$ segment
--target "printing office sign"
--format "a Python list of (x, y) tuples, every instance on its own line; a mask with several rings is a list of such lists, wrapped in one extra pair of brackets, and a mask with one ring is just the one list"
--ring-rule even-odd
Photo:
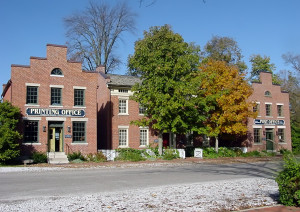
[(285, 121), (283, 120), (277, 120), (261, 119), (255, 119), (254, 122), (254, 124), (259, 125), (284, 125), (285, 123)]
[(84, 117), (85, 115), (85, 110), (83, 109), (61, 109), (43, 108), (27, 108), (26, 110), (26, 114), (29, 116), (50, 116), (67, 117)]

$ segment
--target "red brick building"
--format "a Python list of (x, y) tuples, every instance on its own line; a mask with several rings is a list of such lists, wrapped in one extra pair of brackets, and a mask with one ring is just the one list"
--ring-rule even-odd
[[(138, 149), (145, 148), (150, 144), (157, 142), (158, 138), (153, 130), (146, 127), (137, 127), (130, 122), (143, 118), (144, 109), (136, 102), (130, 99), (132, 95), (131, 87), (136, 83), (141, 83), (139, 77), (109, 74), (105, 74), (104, 67), (98, 67), (96, 71), (92, 72), (82, 70), (82, 63), (67, 61), (67, 46), (47, 44), (47, 58), (30, 57), (30, 66), (11, 65), (11, 78), (3, 88), (2, 98), (20, 108), (23, 116), (20, 128), (23, 132), (22, 150), (24, 155), (30, 151), (53, 152), (67, 153), (80, 151), (84, 154), (95, 153), (99, 150), (110, 150), (120, 148), (129, 147)], [(246, 141), (249, 150), (278, 150), (282, 148), (291, 149), (291, 138), (289, 104), (289, 93), (282, 92), (280, 86), (272, 84), (272, 74), (261, 72), (260, 77), (260, 82), (252, 84), (254, 91), (248, 101), (255, 101), (258, 105), (254, 109), (260, 111), (257, 119), (248, 119), (248, 137)], [(177, 136), (171, 133), (163, 133), (163, 145), (175, 149), (185, 136)], [(183, 142), (195, 146), (196, 141)]]
[(249, 97), (249, 101), (254, 101), (258, 105), (252, 109), (258, 112), (258, 115), (256, 119), (248, 118), (248, 135), (247, 144), (250, 151), (257, 150), (276, 150), (278, 151), (283, 148), (291, 150), (291, 136), (290, 121), (289, 98), (289, 93), (282, 91), (280, 85), (272, 84), (272, 73), (262, 72), (260, 74), (260, 82), (252, 82), (253, 94)]
[(97, 152), (97, 112), (98, 72), (93, 72), (83, 71), (81, 63), (75, 62), (71, 62), (67, 60), (67, 47), (63, 46), (47, 44), (47, 58), (34, 57), (30, 57), (30, 65), (11, 65), (11, 78), (8, 83), (4, 85), (2, 95), (4, 100), (10, 101), (13, 105), (20, 108), (23, 116), (21, 129), (23, 132), (22, 150), (24, 155), (27, 151), (56, 152), (75, 152), (80, 151), (85, 154)]
[(141, 81), (138, 77), (121, 75), (105, 74), (100, 71), (99, 84), (100, 91), (98, 94), (98, 106), (99, 114), (98, 131), (100, 139), (99, 148), (102, 149), (114, 149), (127, 147), (139, 149), (141, 148), (145, 148), (150, 144), (158, 137), (154, 135), (154, 131), (146, 127), (141, 127), (131, 124), (131, 121), (137, 120), (143, 118), (145, 109), (136, 102), (130, 99), (133, 93), (130, 88), (136, 83), (140, 83)]

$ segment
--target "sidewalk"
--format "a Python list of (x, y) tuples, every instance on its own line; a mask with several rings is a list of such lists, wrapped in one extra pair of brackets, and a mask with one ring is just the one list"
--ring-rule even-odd
[(300, 212), (300, 207), (296, 208), (298, 207), (291, 207), (279, 205), (275, 206), (271, 206), (255, 208), (244, 210), (241, 211), (245, 212)]

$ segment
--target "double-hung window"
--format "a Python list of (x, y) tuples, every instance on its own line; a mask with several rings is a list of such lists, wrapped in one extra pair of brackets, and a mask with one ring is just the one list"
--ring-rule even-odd
[(34, 104), (34, 105), (38, 104), (38, 86), (27, 86), (26, 89), (26, 104)]
[(74, 143), (78, 143), (82, 142), (80, 143), (86, 142), (86, 122), (80, 121), (74, 121), (73, 124), (73, 130), (72, 128), (73, 136), (73, 141)]
[(58, 106), (62, 105), (62, 88), (55, 87), (51, 87), (51, 105), (58, 105)]
[(277, 116), (279, 117), (283, 117), (283, 105), (277, 105)]
[(254, 143), (261, 143), (261, 129), (259, 128), (254, 128), (254, 137), (253, 135), (254, 139)]
[(119, 137), (119, 146), (122, 147), (128, 147), (128, 127), (119, 127), (118, 131)]
[(74, 89), (74, 106), (85, 106), (84, 102), (85, 98), (85, 90), (83, 89)]
[(119, 99), (119, 114), (128, 114), (128, 109), (127, 105), (128, 103), (128, 99)]
[(145, 114), (146, 111), (146, 107), (142, 106), (144, 105), (139, 104), (139, 114), (141, 115)]
[(256, 104), (253, 108), (253, 112), (257, 112), (257, 115), (260, 116), (260, 103), (256, 103)]
[(266, 114), (266, 116), (271, 116), (272, 110), (271, 112), (271, 108), (272, 104), (265, 104)]
[(285, 141), (284, 129), (283, 128), (279, 128), (278, 130), (278, 134), (279, 142), (284, 143)]
[(38, 121), (31, 121), (27, 120), (25, 121), (24, 122), (24, 143), (37, 143), (38, 141)]
[(140, 129), (140, 146), (147, 146), (148, 144), (148, 129)]

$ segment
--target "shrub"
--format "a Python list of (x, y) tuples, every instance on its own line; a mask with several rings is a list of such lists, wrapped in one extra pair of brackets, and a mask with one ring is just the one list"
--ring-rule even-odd
[(217, 158), (219, 157), (217, 153), (213, 147), (207, 147), (209, 148), (204, 148), (203, 151), (203, 157), (206, 158)]
[(292, 152), (290, 150), (286, 149), (282, 148), (284, 149), (280, 149), (280, 154), (284, 155), (288, 154), (292, 154)]
[(179, 152), (175, 149), (165, 149), (163, 153), (163, 159), (166, 160), (171, 160), (179, 158)]
[(39, 152), (33, 152), (32, 157), (32, 158), (35, 164), (36, 163), (47, 163), (47, 155), (45, 153)]
[(276, 182), (278, 183), (279, 191), (279, 199), (282, 204), (289, 206), (300, 206), (300, 164), (292, 154), (285, 154), (284, 157), (284, 169), (280, 172), (276, 178)]
[(87, 159), (80, 153), (82, 152), (74, 152), (72, 153), (67, 155), (69, 156), (67, 156), (69, 161), (73, 161), (77, 159), (81, 159), (79, 160), (84, 161)]
[(141, 150), (129, 148), (128, 148), (116, 149), (116, 152), (119, 152), (118, 157), (116, 157), (116, 160), (131, 161), (135, 162), (136, 161), (142, 161), (146, 160), (143, 156), (145, 152), (145, 150)]
[(240, 156), (247, 157), (261, 157), (262, 155), (260, 152), (255, 150), (256, 151), (246, 152), (248, 153), (244, 153)]
[(88, 161), (95, 162), (102, 162), (107, 161), (107, 159), (105, 155), (101, 152), (97, 152), (99, 153), (93, 154), (91, 153), (86, 156)]

